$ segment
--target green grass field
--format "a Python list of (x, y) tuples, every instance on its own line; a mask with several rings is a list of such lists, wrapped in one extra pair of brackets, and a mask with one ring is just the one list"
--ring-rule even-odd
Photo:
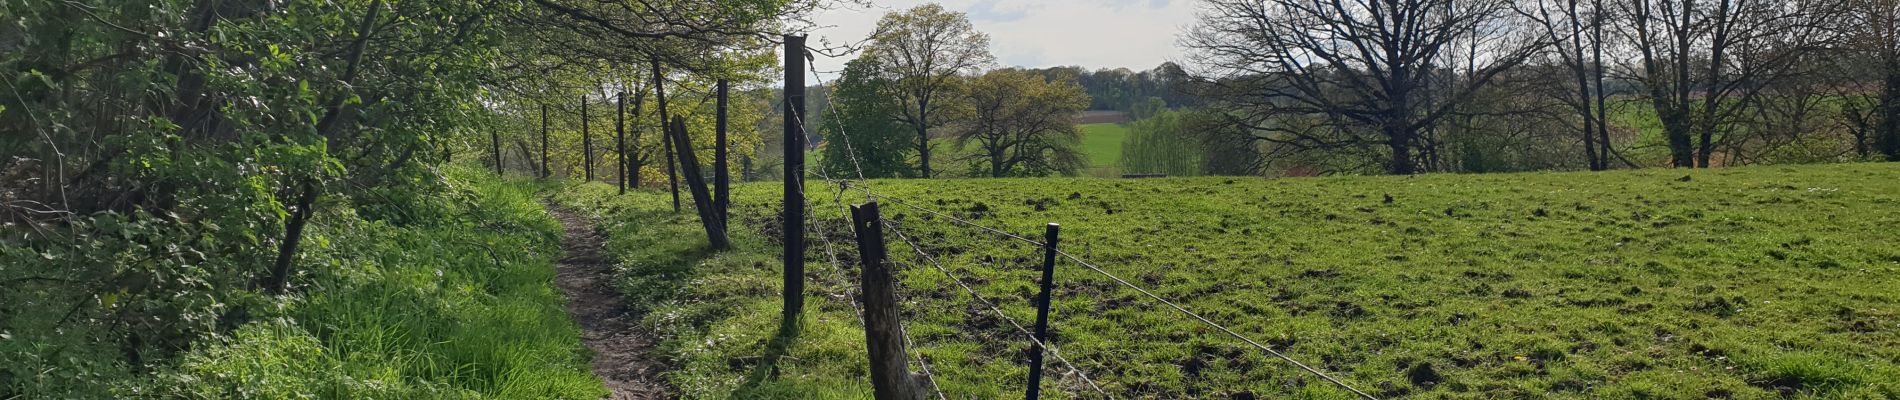
[(1115, 166), (1120, 160), (1122, 149), (1122, 143), (1128, 133), (1128, 128), (1123, 124), (1104, 123), (1100, 124), (1086, 124), (1078, 126), (1082, 132), (1082, 138), (1079, 149), (1090, 159), (1090, 167), (1096, 169)]
[[(1890, 232), (1900, 221), (1900, 164), (1851, 164), (1731, 169), (1280, 179), (1214, 177), (1140, 180), (1090, 178), (875, 181), (869, 184), (882, 193), (1030, 237), (1049, 221), (1063, 224), (1065, 250), (1383, 398), (1896, 398), (1900, 385), (1900, 245)], [(652, 191), (616, 198), (598, 184), (562, 200), (599, 211), (620, 253), (629, 291), (647, 303), (648, 323), (667, 331), (667, 347), (685, 368), (670, 377), (690, 398), (868, 398), (862, 333), (845, 302), (849, 272), (832, 268), (818, 239), (808, 255), (813, 280), (805, 332), (773, 370), (761, 364), (777, 324), (774, 182), (739, 186), (732, 223), (740, 250), (708, 256), (693, 219), (664, 210), (664, 195)], [(1073, 264), (1059, 265), (1053, 321), (1056, 345), (1110, 393), (1123, 398), (1348, 398), (1346, 393)], [(888, 232), (901, 271), (908, 329), (945, 392), (956, 398), (1017, 397), (1025, 380), (1024, 341)], [(1017, 321), (1031, 322), (1038, 250), (891, 204), (885, 212), (904, 232)], [(861, 192), (839, 193), (814, 182), (811, 197), (832, 241), (848, 241), (835, 198), (862, 202)], [(1060, 398), (1090, 391), (1058, 365), (1045, 381), (1045, 392)]]

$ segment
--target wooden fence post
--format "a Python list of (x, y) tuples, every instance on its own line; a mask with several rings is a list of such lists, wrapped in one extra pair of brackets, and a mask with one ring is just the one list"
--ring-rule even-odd
[(628, 161), (626, 157), (625, 130), (626, 94), (623, 90), (617, 94), (616, 103), (616, 116), (615, 120), (616, 130), (616, 180), (618, 184), (618, 194), (625, 195), (627, 188), (627, 180), (626, 167)]
[(684, 117), (675, 117), (669, 130), (669, 139), (675, 143), (675, 148), (679, 151), (681, 166), (687, 181), (697, 213), (708, 236), (710, 245), (713, 250), (727, 250), (730, 246), (723, 226), (718, 219), (718, 211), (714, 205), (712, 197), (708, 192), (708, 185), (702, 174), (686, 129)]
[(920, 380), (908, 371), (908, 357), (901, 325), (895, 278), (888, 260), (881, 230), (879, 206), (875, 201), (851, 208), (853, 224), (860, 255), (862, 269), (860, 279), (864, 309), (863, 314), (871, 378), (877, 400), (922, 400), (923, 389)]
[(542, 178), (546, 178), (551, 177), (548, 158), (549, 136), (548, 105), (542, 102), (541, 107), (541, 142), (540, 173)]
[(594, 161), (592, 155), (590, 125), (589, 121), (587, 96), (583, 94), (581, 97), (580, 109), (583, 134), (583, 153), (585, 182), (590, 182), (594, 179), (593, 168)]
[(728, 114), (729, 80), (721, 78), (716, 81), (716, 136), (714, 168), (714, 178), (715, 188), (714, 205), (720, 224), (724, 227), (728, 227), (728, 210), (730, 202), (729, 189), (730, 182), (728, 160)]
[(1034, 333), (1036, 342), (1030, 356), (1030, 366), (1026, 400), (1035, 400), (1039, 398), (1045, 348), (1042, 344), (1048, 343), (1048, 317), (1052, 301), (1053, 275), (1057, 251), (1059, 224), (1051, 223), (1046, 225), (1044, 255), (1040, 293), (1037, 299), (1038, 310)]
[(499, 142), (498, 132), (491, 129), (491, 142), (495, 173), (499, 176), (503, 174), (503, 162)]
[(795, 327), (804, 302), (804, 270), (805, 242), (804, 221), (805, 215), (803, 186), (805, 133), (801, 119), (805, 109), (805, 36), (785, 35), (784, 40), (783, 127), (784, 131), (783, 222), (783, 315), (782, 327)]

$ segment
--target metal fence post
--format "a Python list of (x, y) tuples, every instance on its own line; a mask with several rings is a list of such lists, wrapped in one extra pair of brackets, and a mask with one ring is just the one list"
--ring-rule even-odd
[(588, 111), (588, 101), (586, 95), (582, 95), (580, 104), (581, 122), (583, 134), (583, 153), (585, 182), (591, 182), (594, 178), (593, 164), (590, 127)]
[(1030, 356), (1030, 366), (1026, 400), (1038, 400), (1041, 380), (1045, 348), (1043, 344), (1048, 343), (1048, 318), (1052, 300), (1053, 278), (1060, 224), (1050, 223), (1046, 226), (1043, 263), (1040, 293), (1037, 299), (1038, 310), (1034, 333), (1036, 342)]
[(804, 261), (805, 241), (804, 222), (805, 216), (803, 179), (805, 159), (805, 132), (802, 119), (805, 111), (805, 36), (785, 35), (784, 40), (783, 126), (784, 130), (783, 223), (783, 317), (782, 326), (791, 327), (796, 325), (804, 303)]

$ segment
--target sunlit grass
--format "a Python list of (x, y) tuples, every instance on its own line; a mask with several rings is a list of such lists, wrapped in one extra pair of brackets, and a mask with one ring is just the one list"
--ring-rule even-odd
[[(1887, 231), (1900, 222), (1900, 164), (1850, 164), (1730, 169), (1286, 179), (1218, 177), (1135, 180), (1072, 178), (871, 181), (884, 194), (1031, 237), (1048, 221), (1064, 224), (1064, 249), (1381, 397), (1462, 398), (1894, 398), (1900, 392), (1900, 270), (1900, 246)], [(776, 379), (746, 384), (777, 325), (777, 249), (766, 238), (776, 234), (777, 183), (738, 187), (733, 225), (741, 250), (709, 258), (667, 256), (704, 242), (689, 215), (661, 211), (663, 196), (648, 192), (617, 199), (600, 187), (569, 200), (600, 210), (602, 219), (616, 221), (614, 251), (630, 254), (629, 278), (655, 267), (691, 270), (680, 291), (656, 303), (654, 325), (678, 327), (668, 346), (685, 368), (671, 377), (691, 398), (725, 397), (735, 392), (789, 398), (866, 396), (862, 336), (840, 296), (849, 286), (815, 285), (805, 335), (791, 347)], [(1113, 395), (1140, 398), (1348, 398), (1347, 393), (1067, 262), (1058, 269), (1053, 323), (1057, 346)], [(1025, 380), (1024, 340), (1008, 324), (983, 311), (939, 272), (922, 264), (893, 235), (890, 252), (901, 262), (906, 325), (951, 397), (1018, 397)], [(1016, 321), (1033, 321), (1037, 250), (886, 202), (886, 216)], [(844, 217), (833, 198), (859, 203), (863, 194), (811, 184), (815, 212), (835, 231)], [(1055, 365), (1044, 389), (1055, 398), (1090, 391)], [(830, 276), (820, 240), (812, 240), (811, 275)]]

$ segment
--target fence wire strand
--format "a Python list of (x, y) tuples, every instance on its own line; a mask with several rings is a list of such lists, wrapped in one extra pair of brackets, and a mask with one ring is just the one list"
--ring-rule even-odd
[[(1136, 291), (1200, 322), (1248, 344), (1272, 356), (1291, 364), (1336, 386), (1351, 392), (1364, 399), (1377, 400), (1377, 398), (1320, 370), (1264, 345), (1225, 326), (1214, 322), (1177, 304), (1129, 282), (1082, 258), (1062, 250), (1058, 249), (1058, 254), (1096, 273), (1111, 279), (1123, 286)], [(1043, 242), (966, 220), (947, 213), (909, 203), (898, 198), (881, 193), (873, 192), (879, 199), (945, 218), (953, 222), (996, 234), (1008, 238), (1040, 246)]]
[(1104, 390), (1071, 362), (1060, 354), (1057, 348), (1040, 340), (1030, 331), (1004, 313), (996, 304), (983, 297), (942, 265), (937, 259), (921, 249), (919, 245), (888, 219), (881, 219), (882, 223), (932, 266), (972, 296), (976, 300), (1008, 323), (1032, 342), (1045, 350), (1098, 393), (1110, 398), (1114, 397)]
[[(905, 346), (909, 348), (931, 388), (940, 400), (948, 400), (937, 381), (936, 376), (921, 352), (916, 346), (904, 323), (897, 324)], [(849, 180), (832, 179), (821, 165), (816, 171), (822, 179), (839, 188), (839, 195), (834, 197), (834, 202), (838, 203), (844, 218), (849, 219), (849, 208), (842, 200), (842, 193), (849, 187)], [(855, 154), (848, 140), (841, 140), (846, 144), (847, 155), (850, 159), (860, 181), (864, 181), (864, 175)], [(807, 193), (802, 178), (799, 187), (801, 197), (809, 210), (814, 208)], [(851, 302), (858, 315), (858, 319), (861, 327), (865, 326), (862, 308), (858, 305), (857, 298), (853, 296)], [(842, 267), (834, 253), (831, 257), (835, 271), (842, 280)], [(802, 128), (806, 123), (802, 113), (789, 113)], [(829, 88), (820, 75), (816, 74), (815, 65), (812, 72), (818, 77), (819, 88)], [(893, 292), (897, 295), (900, 305), (907, 302), (899, 288)], [(872, 200), (870, 189), (861, 185), (864, 189), (867, 203)], [(831, 241), (820, 232), (820, 236), (826, 242), (828, 251), (831, 247)], [(815, 213), (809, 213), (816, 226), (817, 220)], [(837, 129), (843, 133), (843, 127), (840, 122)], [(828, 108), (827, 112), (834, 111)]]
[[(1059, 249), (1057, 253), (1070, 260), (1194, 319), (1219, 330), (1256, 348), (1365, 399), (1378, 400), (1377, 398), (1330, 375), (1260, 343), (1225, 326), (1214, 322), (1177, 304), (1129, 282), (1081, 258)], [(882, 200), (946, 219), (967, 226), (1033, 245), (1045, 246), (1041, 241), (977, 223), (872, 190), (842, 124), (837, 122), (840, 143), (846, 146), (846, 153), (858, 178), (858, 186), (868, 201)], [(1098, 393), (1113, 398), (1065, 358), (1054, 347), (1042, 342), (1020, 324), (1006, 315), (994, 304), (981, 296), (937, 261), (887, 219), (880, 221), (934, 267), (980, 302), (1062, 363)], [(850, 185), (850, 179), (834, 179), (824, 172), (824, 166), (817, 169), (821, 178), (839, 187), (840, 196)], [(812, 74), (818, 77), (820, 87), (829, 88), (813, 65)], [(801, 115), (793, 114), (800, 126), (806, 124)], [(835, 112), (836, 104), (826, 112)], [(929, 376), (928, 366), (924, 365), (925, 373)], [(923, 360), (920, 354), (918, 360), (921, 366)], [(907, 344), (909, 339), (905, 332)]]
[[(832, 265), (832, 274), (835, 279), (846, 288), (848, 301), (854, 310), (860, 327), (865, 327), (864, 311), (858, 300), (858, 292), (851, 289), (851, 282), (843, 274), (844, 266), (837, 256), (833, 243), (823, 231), (821, 220), (816, 217), (816, 213), (808, 212), (807, 215), (812, 222), (812, 228), (825, 244), (825, 248)], [(934, 374), (920, 351), (912, 351), (913, 355), (931, 388), (940, 400), (947, 400), (947, 397), (937, 382)], [(903, 323), (898, 323), (900, 334), (907, 348), (914, 348), (914, 342)], [(800, 184), (801, 197), (809, 210), (816, 209)], [(900, 304), (904, 303), (902, 292), (897, 290)], [(843, 209), (848, 213), (848, 208)]]

